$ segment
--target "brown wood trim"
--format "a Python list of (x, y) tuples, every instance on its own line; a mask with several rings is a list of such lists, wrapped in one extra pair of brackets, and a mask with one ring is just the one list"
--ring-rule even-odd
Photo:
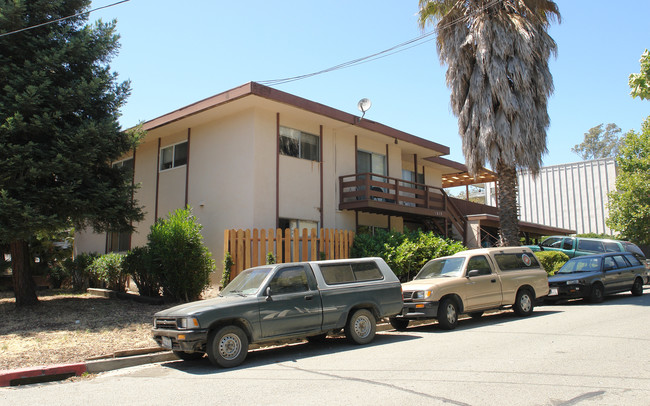
[(279, 189), (280, 175), (279, 171), (280, 161), (280, 114), (279, 111), (276, 115), (276, 194), (275, 198), (276, 214), (276, 223), (275, 227), (279, 229)]
[(391, 176), (390, 169), (389, 148), (389, 144), (386, 144), (386, 153), (385, 151), (386, 157), (386, 174), (389, 176)]
[(359, 136), (355, 135), (354, 144), (355, 151), (354, 154), (355, 170), (355, 174), (359, 172), (358, 165), (358, 137)]
[[(135, 184), (135, 174), (136, 156), (136, 152), (137, 150), (135, 146), (133, 149), (133, 165), (132, 182), (132, 186), (136, 185)], [(133, 206), (135, 199), (135, 189), (132, 189), (131, 198), (131, 206)], [(133, 232), (129, 233), (129, 249), (133, 248), (132, 247), (132, 238)], [(130, 226), (133, 227), (133, 221), (130, 221)]]
[(323, 199), (324, 183), (324, 176), (323, 171), (324, 167), (323, 162), (323, 125), (320, 125), (319, 140), (319, 150), (320, 172), (320, 227), (323, 228), (324, 226), (324, 203)]
[(143, 129), (148, 131), (174, 122), (247, 96), (253, 95), (280, 103), (285, 104), (339, 121), (375, 132), (432, 150), (432, 156), (441, 155), (448, 155), (450, 151), (448, 147), (407, 133), (371, 120), (366, 119), (359, 121), (359, 117), (304, 98), (253, 82), (243, 85), (202, 100), (143, 123)]
[(189, 178), (190, 156), (190, 148), (191, 132), (191, 128), (188, 128), (187, 133), (187, 160), (186, 167), (185, 188), (185, 207), (187, 207), (188, 203), (189, 182)]
[(155, 171), (156, 169), (156, 178), (155, 201), (155, 210), (154, 221), (157, 221), (158, 217), (158, 209), (159, 187), (159, 179), (160, 169), (159, 171), (160, 159), (161, 139), (159, 136), (158, 140), (157, 153), (156, 166)]
[(417, 182), (417, 177), (418, 171), (417, 164), (418, 160), (417, 158), (417, 154), (414, 154), (414, 177), (413, 181), (416, 182)]

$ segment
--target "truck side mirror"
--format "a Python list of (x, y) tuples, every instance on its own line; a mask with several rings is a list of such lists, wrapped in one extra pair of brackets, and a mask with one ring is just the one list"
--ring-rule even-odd
[(474, 270), (470, 270), (467, 275), (468, 279), (470, 277), (474, 277), (482, 275), (481, 274), (479, 270), (473, 269)]
[(268, 286), (265, 291), (266, 299), (267, 301), (271, 301), (272, 300), (271, 295), (271, 288), (272, 287)]

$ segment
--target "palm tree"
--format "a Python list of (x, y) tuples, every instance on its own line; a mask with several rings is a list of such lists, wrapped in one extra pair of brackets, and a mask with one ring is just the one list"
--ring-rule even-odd
[(497, 188), (502, 241), (503, 245), (519, 245), (517, 198), (517, 169), (528, 169), (537, 174), (542, 162), (542, 155), (546, 153), (546, 130), (549, 124), (546, 101), (553, 91), (553, 83), (548, 64), (549, 55), (556, 52), (556, 44), (546, 31), (552, 19), (560, 20), (559, 8), (552, 0), (420, 0), (419, 24), (423, 29), (429, 22), (436, 27), (439, 60), (448, 66), (446, 81), (451, 91), (451, 107), (457, 117), (463, 152), (470, 174), (474, 177), (487, 161), (497, 174), (498, 180)]

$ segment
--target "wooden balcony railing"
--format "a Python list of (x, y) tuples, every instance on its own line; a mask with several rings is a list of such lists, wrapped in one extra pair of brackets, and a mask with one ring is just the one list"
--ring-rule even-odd
[(371, 173), (360, 173), (362, 174), (344, 175), (339, 178), (340, 201), (338, 207), (342, 210), (354, 210), (392, 215), (431, 218), (442, 218), (451, 223), (465, 241), (466, 221), (464, 217), (442, 188)]

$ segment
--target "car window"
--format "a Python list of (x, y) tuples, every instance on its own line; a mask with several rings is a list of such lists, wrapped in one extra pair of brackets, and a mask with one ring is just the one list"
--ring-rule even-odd
[(482, 255), (479, 256), (475, 256), (469, 259), (467, 267), (467, 272), (474, 270), (478, 270), (481, 275), (489, 275), (493, 272), (486, 257)]
[(604, 252), (604, 248), (602, 244), (603, 243), (599, 241), (589, 240), (584, 240), (580, 239), (579, 241), (578, 239), (578, 246), (577, 250), (579, 251), (600, 252)]
[(562, 242), (562, 238), (560, 237), (549, 237), (540, 244), (541, 246), (546, 247), (550, 247), (559, 248)]
[(604, 260), (604, 269), (605, 271), (613, 269), (617, 269), (617, 265), (613, 257), (605, 257)]
[(565, 238), (563, 244), (562, 249), (567, 250), (572, 250), (573, 248), (574, 239), (572, 238)]
[(274, 275), (269, 285), (271, 289), (271, 293), (275, 295), (278, 294), (283, 294), (308, 291), (309, 290), (306, 271), (303, 267), (290, 267), (288, 268), (283, 268)]
[(462, 267), (465, 261), (465, 257), (458, 257), (454, 258), (438, 259), (430, 261), (424, 265), (414, 279), (421, 279), (453, 276), (454, 277), (462, 276)]
[(600, 270), (601, 260), (599, 257), (577, 257), (571, 259), (563, 265), (557, 274), (566, 274), (578, 272), (592, 272)]
[(645, 257), (642, 250), (636, 245), (633, 243), (625, 241), (621, 242), (621, 243), (626, 251)]
[(633, 265), (631, 266), (638, 266), (642, 265), (641, 258), (635, 254), (625, 254), (625, 258)]
[(622, 256), (624, 255), (617, 255), (612, 257), (616, 263), (618, 268), (625, 268), (630, 266), (629, 262)]
[(603, 242), (603, 247), (604, 245), (605, 252), (620, 252), (621, 250), (618, 244), (614, 242)]
[(499, 267), (503, 271), (510, 271), (540, 267), (539, 263), (534, 255), (530, 254), (523, 252), (525, 253), (509, 253), (495, 254), (494, 257)]
[(321, 272), (326, 283), (330, 285), (345, 283), (349, 283), (383, 279), (383, 275), (377, 265), (375, 261), (369, 261), (365, 262), (358, 262), (320, 265)]

